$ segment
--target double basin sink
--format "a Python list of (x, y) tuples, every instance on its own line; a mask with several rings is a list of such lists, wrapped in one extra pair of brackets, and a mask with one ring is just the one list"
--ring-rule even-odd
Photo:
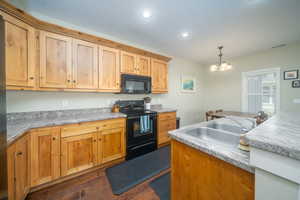
[(245, 133), (250, 130), (246, 130), (242, 127), (241, 127), (234, 125), (218, 123), (217, 121), (211, 121), (200, 127), (195, 127), (186, 129), (184, 132), (186, 134), (197, 139), (203, 140), (212, 144), (219, 145), (233, 149), (237, 149), (240, 142), (240, 140), (241, 134), (245, 134)]

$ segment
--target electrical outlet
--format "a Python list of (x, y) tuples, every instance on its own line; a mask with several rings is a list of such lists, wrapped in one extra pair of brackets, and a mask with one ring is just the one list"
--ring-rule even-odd
[(299, 99), (295, 99), (292, 101), (296, 104), (300, 104), (300, 99), (298, 98)]
[(68, 107), (69, 105), (69, 101), (67, 100), (62, 100), (62, 107)]

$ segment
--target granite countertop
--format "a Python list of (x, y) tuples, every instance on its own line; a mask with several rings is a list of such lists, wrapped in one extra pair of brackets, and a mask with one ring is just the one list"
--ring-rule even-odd
[[(251, 173), (254, 173), (254, 168), (250, 166), (249, 162), (250, 154), (251, 153), (247, 152), (240, 150), (239, 150), (237, 146), (236, 149), (230, 148), (228, 148), (219, 144), (216, 144), (210, 141), (204, 140), (199, 138), (195, 139), (195, 137), (185, 134), (184, 131), (190, 129), (202, 127), (207, 127), (208, 123), (212, 123), (212, 121), (208, 122), (204, 122), (184, 127), (180, 129), (172, 131), (169, 132), (171, 138), (183, 143), (194, 148), (211, 155), (231, 164), (243, 169)], [(234, 125), (228, 119), (228, 121), (224, 119), (218, 119), (213, 121), (214, 123), (227, 124)]]
[(271, 152), (294, 159), (300, 160), (300, 113), (281, 112), (268, 120), (259, 126), (248, 133), (247, 132), (246, 138), (249, 140), (250, 146), (263, 150)]
[(151, 108), (151, 111), (154, 111), (158, 113), (171, 112), (177, 112), (177, 109), (170, 108), (166, 108), (160, 107), (162, 108)]
[(126, 117), (126, 115), (121, 113), (114, 113), (110, 112), (110, 109), (104, 108), (106, 109), (101, 109), (83, 109), (77, 110), (55, 111), (29, 112), (19, 113), (9, 113), (7, 116), (8, 120), (7, 121), (7, 140), (9, 144), (21, 136), (27, 131), (33, 128), (38, 128), (50, 126), (54, 126), (84, 122), (94, 121)]

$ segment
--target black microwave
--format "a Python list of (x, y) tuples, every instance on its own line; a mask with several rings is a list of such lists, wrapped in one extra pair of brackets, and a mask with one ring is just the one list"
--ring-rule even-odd
[(142, 76), (136, 75), (122, 74), (121, 77), (121, 93), (126, 94), (150, 94), (151, 92), (151, 77)]

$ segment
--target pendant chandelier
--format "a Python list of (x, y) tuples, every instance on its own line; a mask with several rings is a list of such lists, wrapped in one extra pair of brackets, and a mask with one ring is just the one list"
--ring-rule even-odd
[(230, 70), (232, 69), (232, 65), (226, 62), (227, 61), (222, 61), (222, 56), (223, 56), (222, 52), (223, 46), (220, 46), (218, 47), (219, 51), (219, 63), (215, 65), (211, 65), (210, 68), (210, 69), (212, 72), (221, 71), (225, 71)]

